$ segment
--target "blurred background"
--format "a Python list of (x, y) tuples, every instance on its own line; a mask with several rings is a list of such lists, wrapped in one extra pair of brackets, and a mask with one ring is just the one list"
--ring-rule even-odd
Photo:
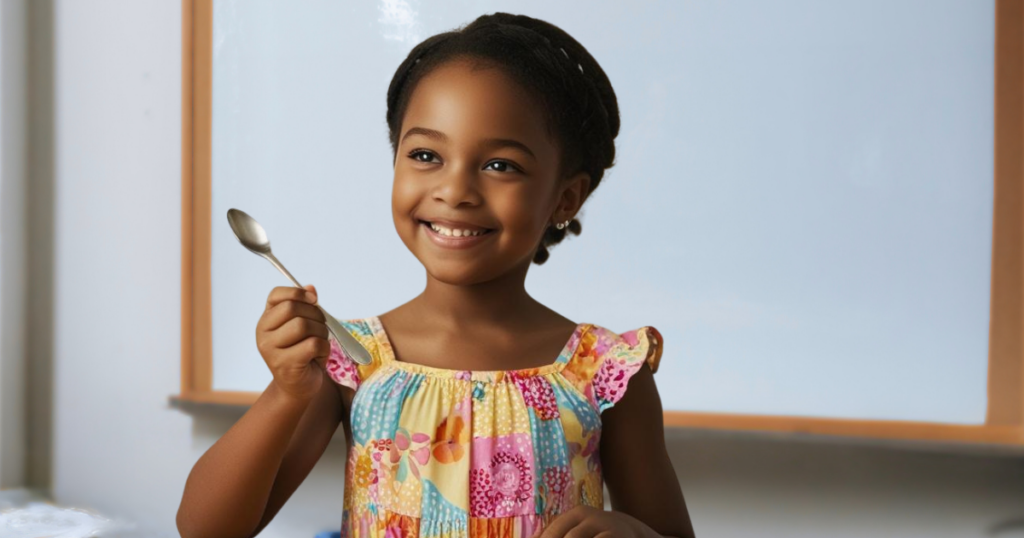
[[(993, 1), (900, 2), (643, 2), (582, 13), (581, 4), (386, 1), (301, 3), (305, 11), (330, 17), (285, 16), (296, 3), (213, 1), (213, 380), (205, 389), (250, 392), (270, 381), (250, 339), (260, 306), (272, 286), (287, 282), (263, 262), (231, 243), (222, 211), (237, 204), (267, 225), (277, 253), (302, 283), (314, 282), (326, 298), (347, 303), (339, 318), (379, 314), (420, 287), (418, 267), (389, 226), (387, 177), (350, 198), (334, 179), (339, 166), (363, 166), (358, 175), (390, 172), (383, 119), (384, 90), (396, 65), (419, 39), (495, 10), (525, 13), (554, 21), (580, 40), (608, 71), (624, 109), (619, 166), (611, 175), (656, 177), (666, 182), (691, 173), (696, 179), (650, 221), (607, 217), (619, 208), (639, 218), (661, 190), (611, 180), (591, 205), (593, 241), (610, 241), (613, 227), (632, 238), (673, 223), (693, 234), (636, 262), (599, 271), (652, 316), (591, 303), (573, 297), (566, 276), (609, 243), (588, 242), (590, 235), (554, 249), (532, 288), (558, 310), (621, 330), (651, 323), (666, 335), (667, 348), (657, 380), (671, 418), (666, 440), (699, 537), (1024, 537), (1024, 437), (944, 434), (985, 427), (993, 162)], [(183, 158), (194, 142), (184, 92), (191, 92), (187, 0), (0, 0), (0, 538), (3, 509), (43, 499), (54, 506), (81, 508), (134, 524), (131, 536), (176, 536), (175, 515), (193, 464), (245, 411), (244, 402), (189, 398), (183, 368)], [(357, 220), (391, 238), (372, 245), (395, 263), (358, 274), (398, 283), (389, 296), (348, 294), (348, 282), (296, 237), (301, 226), (288, 220), (313, 203), (313, 224), (335, 232), (342, 227), (331, 213), (364, 210)], [(341, 430), (307, 479), (260, 536), (311, 537), (340, 527), (346, 449)], [(864, 80), (873, 63), (896, 57), (892, 86), (857, 85), (863, 108), (829, 116), (835, 88), (847, 81), (827, 68), (832, 50), (772, 29), (799, 18), (814, 39), (849, 35), (860, 48), (844, 54), (867, 59), (849, 69)], [(780, 296), (812, 299), (737, 304), (726, 280), (756, 285), (715, 265), (766, 268)], [(884, 429), (840, 427), (844, 435), (828, 435), (828, 424), (735, 419), (736, 413), (892, 421)], [(372, 75), (355, 81), (327, 77), (302, 80), (302, 52), (323, 50), (320, 65), (346, 65)], [(893, 298), (832, 318), (813, 301), (833, 289), (850, 293), (829, 299)], [(900, 34), (900, 44), (932, 43), (927, 61), (870, 45)], [(876, 279), (854, 282), (827, 272), (873, 252), (879, 261), (857, 267)], [(665, 59), (721, 75), (719, 88), (695, 84)], [(689, 47), (718, 33), (758, 36), (733, 47)], [(845, 168), (830, 195), (799, 179), (826, 177), (838, 161)], [(808, 220), (784, 220), (814, 200), (801, 192), (834, 197), (816, 213), (803, 214)], [(802, 355), (786, 353), (786, 336), (823, 338)], [(346, 87), (371, 105), (334, 104), (331, 90)], [(600, 23), (622, 19), (633, 36), (649, 35), (650, 42), (619, 37)], [(824, 252), (823, 229), (859, 238)], [(883, 334), (875, 325), (913, 318), (919, 321), (903, 333)], [(810, 216), (869, 215), (837, 229)], [(915, 222), (934, 218), (933, 235), (905, 235)], [(933, 337), (931, 347), (898, 347), (906, 335)], [(761, 86), (766, 100), (741, 100), (737, 89)], [(827, 258), (836, 264), (801, 274), (792, 269)], [(848, 340), (824, 331), (862, 322)], [(759, 228), (805, 239), (785, 246)], [(309, 193), (326, 184), (339, 207)], [(778, 76), (779, 57), (802, 60)], [(779, 364), (748, 350), (772, 347)], [(919, 302), (943, 289), (949, 302)], [(776, 185), (781, 190), (744, 190), (744, 185)], [(309, 91), (307, 108), (289, 91)], [(830, 143), (835, 153), (815, 153), (818, 143)], [(901, 31), (887, 33), (887, 20), (899, 20)], [(913, 156), (917, 165), (892, 158), (896, 153)], [(1020, 371), (1007, 382), (1023, 391)], [(929, 84), (927, 96), (906, 84)], [(680, 281), (670, 290), (649, 283)]]

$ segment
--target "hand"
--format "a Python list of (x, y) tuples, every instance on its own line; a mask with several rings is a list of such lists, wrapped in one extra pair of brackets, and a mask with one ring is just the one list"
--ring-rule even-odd
[(274, 288), (269, 294), (265, 309), (257, 324), (256, 331), (257, 348), (271, 371), (276, 385), (285, 393), (300, 400), (310, 400), (322, 386), (326, 363), (331, 350), (324, 314), (315, 305), (318, 297), (314, 286), (308, 285), (303, 288), (281, 286)]
[(535, 538), (590, 538), (594, 537), (607, 538), (639, 538), (647, 536), (657, 536), (652, 529), (647, 528), (642, 522), (622, 512), (608, 511), (587, 506), (579, 505), (557, 517)]

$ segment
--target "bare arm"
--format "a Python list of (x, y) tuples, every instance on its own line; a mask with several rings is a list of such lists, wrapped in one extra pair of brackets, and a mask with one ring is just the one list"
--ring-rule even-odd
[(323, 453), (344, 414), (340, 388), (328, 375), (325, 365), (331, 351), (324, 315), (316, 306), (315, 288), (276, 287), (272, 290), (256, 329), (257, 347), (274, 376), (273, 380), (246, 414), (199, 459), (190, 472), (176, 518), (178, 529), (183, 538), (249, 538), (263, 528), (302, 482)]
[(341, 400), (332, 380), (325, 378), (324, 383), (310, 401), (303, 401), (278, 390), (273, 381), (245, 415), (198, 460), (189, 475), (176, 519), (179, 532), (183, 538), (249, 538), (262, 529), (303, 481), (324, 451), (341, 419)]
[[(328, 446), (340, 421), (348, 434), (349, 429), (348, 414), (342, 407), (343, 399), (337, 391), (344, 389), (330, 381), (331, 389), (323, 388), (301, 419), (294, 434), (283, 459), (261, 520), (251, 535), (256, 536), (274, 517), (309, 474)], [(328, 386), (329, 377), (325, 382), (324, 387)], [(334, 397), (328, 397), (326, 393), (332, 393)]]
[(694, 538), (694, 533), (681, 489), (665, 446), (662, 406), (652, 372), (645, 364), (628, 382), (628, 387), (621, 400), (602, 414), (601, 460), (608, 463), (602, 466), (613, 509), (633, 517), (660, 535), (682, 538)]

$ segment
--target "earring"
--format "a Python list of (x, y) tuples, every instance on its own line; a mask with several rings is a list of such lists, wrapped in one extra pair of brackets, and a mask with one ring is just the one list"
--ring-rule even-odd
[(562, 223), (558, 223), (554, 226), (558, 229), (564, 229), (571, 222), (571, 218)]

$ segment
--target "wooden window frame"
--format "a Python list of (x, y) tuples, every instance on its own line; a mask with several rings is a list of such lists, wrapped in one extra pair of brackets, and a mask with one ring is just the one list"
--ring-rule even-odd
[[(866, 420), (672, 411), (664, 411), (665, 426), (830, 435), (888, 439), (1024, 446), (1024, 0), (996, 0), (995, 25), (994, 210), (986, 421), (982, 426), (905, 421)], [(172, 405), (193, 404), (252, 405), (261, 393), (212, 390), (211, 226), (212, 102), (212, 66), (213, 0), (183, 0), (182, 48), (182, 200), (181, 393), (170, 397)]]

